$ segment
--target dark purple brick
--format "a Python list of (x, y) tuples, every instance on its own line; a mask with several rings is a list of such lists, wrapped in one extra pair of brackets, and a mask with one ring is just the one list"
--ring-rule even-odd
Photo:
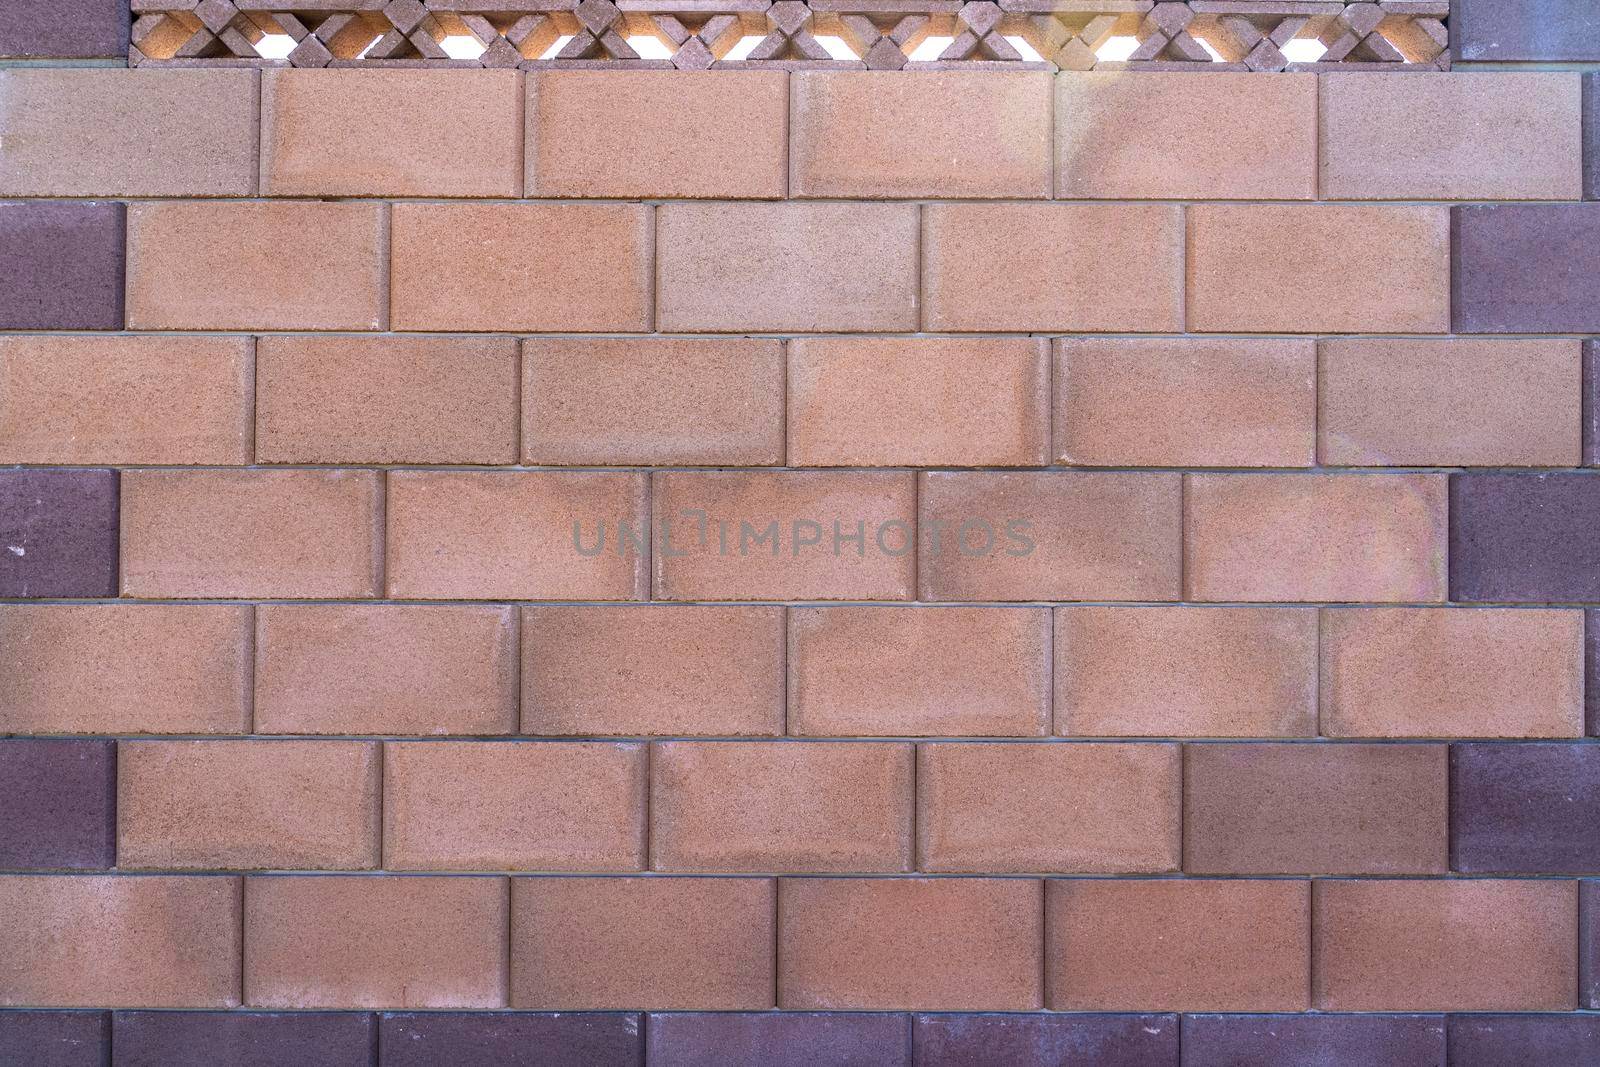
[(1591, 0), (1451, 0), (1450, 32), (1453, 53), (1457, 59), (1485, 61), (1573, 61), (1600, 60), (1600, 8)]
[(105, 597), (117, 594), (119, 536), (118, 483), (116, 471), (61, 469), (14, 469), (0, 471), (0, 597)]
[(104, 1067), (109, 1050), (110, 1025), (107, 1013), (92, 1011), (0, 1011), (0, 1065), (7, 1067)]
[(1443, 1015), (1190, 1015), (1183, 1018), (1182, 1041), (1184, 1067), (1279, 1067), (1290, 1064), (1300, 1067), (1346, 1067), (1357, 1064), (1381, 1064), (1385, 1067), (1444, 1067), (1446, 1021)]
[(1600, 736), (1600, 611), (1590, 610), (1585, 613), (1585, 685), (1586, 733), (1590, 736)]
[(421, 1013), (383, 1015), (380, 1025), (380, 1067), (456, 1067), (467, 1064), (494, 1064), (498, 1067), (644, 1067), (643, 1046), (639, 1015), (614, 1013)]
[(1600, 1008), (1600, 882), (1584, 881), (1580, 883), (1579, 906), (1579, 962), (1580, 966), (1579, 1007), (1589, 1009)]
[(107, 869), (114, 864), (115, 838), (115, 743), (110, 741), (9, 739), (0, 741), (0, 869)]
[(916, 1017), (913, 1039), (915, 1067), (1056, 1067), (1063, 1064), (1092, 1064), (1096, 1067), (1179, 1067), (1179, 1027), (1176, 1015), (1113, 1015), (929, 1014)]
[(1600, 74), (1591, 73), (1583, 79), (1582, 103), (1584, 127), (1584, 154), (1585, 198), (1592, 200), (1600, 199)]
[(128, 50), (129, 24), (129, 0), (0, 0), (0, 59), (53, 58), (126, 58)]
[(1461, 602), (1502, 603), (1600, 603), (1600, 472), (1548, 473), (1483, 473), (1453, 474), (1450, 481), (1449, 548), (1450, 599)]
[(1457, 743), (1451, 750), (1451, 869), (1466, 873), (1576, 874), (1600, 872), (1600, 744), (1575, 743)]
[(1583, 462), (1587, 465), (1600, 465), (1600, 343), (1592, 339), (1584, 343), (1582, 366), (1582, 399)]
[(115, 330), (124, 327), (125, 208), (118, 203), (58, 202), (0, 202), (0, 329), (52, 329)]
[(1547, 1014), (1543, 1015), (1459, 1015), (1450, 1017), (1448, 1023), (1449, 1064), (1455, 1067), (1600, 1067), (1600, 1016), (1577, 1014)]
[(1600, 243), (1600, 204), (1461, 206), (1452, 209), (1453, 331), (1459, 333), (1573, 333), (1600, 332), (1600, 271), (1594, 268)]
[(113, 1027), (113, 1067), (211, 1067), (220, 1063), (235, 1067), (275, 1067), (289, 1063), (301, 1067), (371, 1067), (375, 1030), (373, 1016), (365, 1013), (278, 1013), (126, 1011), (115, 1013)]
[(792, 1013), (654, 1014), (648, 1020), (648, 1062), (651, 1067), (840, 1067), (906, 1067), (910, 1064), (911, 1020), (905, 1014)]

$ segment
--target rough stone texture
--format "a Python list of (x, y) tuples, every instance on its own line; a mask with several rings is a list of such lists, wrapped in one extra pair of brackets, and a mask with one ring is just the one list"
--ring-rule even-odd
[(1033, 879), (843, 879), (809, 878), (781, 881), (779, 891), (779, 1008), (803, 1010), (836, 1009), (865, 1010), (901, 1009), (1027, 1011), (1043, 1007), (1040, 947), (1043, 940), (1040, 881)]
[(661, 1010), (754, 1010), (774, 1007), (776, 882), (770, 879), (653, 878), (517, 878), (512, 881), (511, 1003), (514, 1007), (571, 1010), (628, 1008), (646, 1004)]
[(1053, 880), (1046, 882), (1047, 936), (1045, 951), (1049, 1010), (1063, 1011), (1305, 1011), (1311, 968), (1307, 932), (1310, 910), (1310, 885), (1301, 881)]
[(0, 336), (0, 463), (59, 464), (241, 464), (250, 462), (252, 365), (250, 339), (236, 337), (120, 336)]
[(1329, 199), (1507, 200), (1577, 199), (1583, 182), (1579, 75), (1568, 71), (1476, 72), (1418, 72), (1418, 77), (1399, 81), (1381, 72), (1330, 73), (1320, 78), (1321, 143), (1320, 196)]
[(1143, 204), (978, 204), (940, 203), (922, 208), (922, 329), (937, 332), (1030, 331), (1072, 331), (1180, 332), (1183, 328), (1184, 220), (1180, 207)]
[(782, 198), (787, 188), (788, 73), (776, 70), (754, 71), (544, 70), (527, 72), (526, 195), (530, 197)]
[(264, 196), (520, 197), (522, 193), (522, 75), (511, 70), (337, 70), (278, 69), (261, 74), (261, 185)]
[(119, 330), (124, 326), (125, 207), (119, 203), (67, 202), (0, 203), (0, 330), (46, 329)]
[(1081, 606), (1055, 610), (1054, 731), (1065, 736), (1231, 737), (1314, 736), (1317, 731), (1316, 669), (1318, 624), (1316, 609), (1240, 607), (1115, 607)]
[(642, 605), (622, 607), (586, 606), (529, 607), (522, 613), (521, 726), (524, 733), (547, 735), (781, 735), (784, 731), (784, 608), (762, 606)]
[(1195, 332), (1444, 333), (1450, 329), (1451, 241), (1446, 207), (1421, 205), (1240, 205), (1206, 204), (1188, 208), (1187, 329)]
[[(184, 70), (0, 69), (0, 136), (6, 147), (0, 158), (0, 195), (76, 197), (252, 196), (256, 192), (255, 112), (257, 89), (255, 73), (241, 70)], [(0, 14), (0, 51), (5, 49), (4, 14)], [(52, 21), (71, 19), (69, 12), (52, 15)], [(120, 0), (110, 0), (108, 6), (127, 8)]]
[(1600, 1061), (1600, 1019), (1592, 1015), (1461, 1015), (1450, 1018), (1448, 1040), (1448, 1061), (1452, 1067), (1498, 1067), (1519, 1063), (1571, 1064), (1575, 1067), (1591, 1067)]
[(1577, 990), (1577, 890), (1573, 881), (1428, 880), (1317, 881), (1313, 905), (1314, 1007), (1321, 1011), (1534, 1011), (1574, 1009)]
[(1311, 74), (1286, 73), (1263, 79), (1246, 72), (1215, 73), (1201, 81), (1180, 72), (1142, 71), (1064, 71), (1055, 77), (1055, 196), (1064, 199), (1314, 199), (1317, 194), (1317, 77)]
[(910, 78), (894, 71), (802, 71), (791, 74), (790, 195), (796, 197), (932, 198), (1048, 198), (1051, 193), (1051, 75), (1044, 71), (941, 70)]
[(117, 472), (104, 470), (74, 470), (12, 469), (0, 473), (0, 597), (96, 597), (116, 595), (119, 550), (118, 521), (119, 480)]
[[(1446, 1019), (1438, 1015), (1189, 1015), (1182, 1020), (1182, 1047), (1185, 1067), (1279, 1067), (1284, 1064), (1328, 1065), (1381, 1063), (1393, 1067), (1446, 1067)], [(1450, 1020), (1451, 1031), (1462, 1021)]]
[(115, 1013), (112, 1030), (116, 1067), (207, 1067), (224, 1062), (232, 1067), (273, 1067), (290, 1062), (305, 1067), (338, 1067), (368, 1063), (374, 1048), (378, 1021), (366, 1013), (229, 1013), (124, 1011)]
[(129, 6), (122, 0), (9, 0), (0, 7), (0, 59), (41, 59), (126, 58), (129, 41)]
[(22, 1064), (32, 1067), (106, 1067), (110, 1050), (111, 1021), (108, 1013), (83, 1011), (8, 1011), (0, 1014), (0, 1062)]
[(1324, 464), (1363, 466), (1572, 466), (1579, 462), (1581, 441), (1580, 343), (1575, 340), (1421, 340), (1340, 338), (1321, 342), (1319, 356), (1318, 455)]
[(1548, 874), (1600, 874), (1600, 747), (1577, 744), (1459, 744), (1451, 746), (1451, 869), (1465, 873)]
[(1107, 1015), (1079, 1014), (1066, 1016), (967, 1013), (916, 1015), (914, 1035), (917, 1067), (1049, 1067), (1080, 1062), (1106, 1067), (1179, 1067), (1179, 1021), (1174, 1015)]
[(787, 872), (898, 872), (911, 870), (914, 766), (913, 745), (900, 743), (669, 741), (653, 745), (649, 804), (651, 865), (658, 871)]
[(414, 1014), (385, 1014), (379, 1021), (384, 1067), (439, 1067), (446, 1064), (491, 1063), (505, 1067), (644, 1067), (643, 1040), (638, 1016), (621, 1014), (445, 1013), (431, 1012)]
[(1052, 409), (1056, 428), (1052, 453), (1056, 462), (1086, 466), (1291, 467), (1312, 465), (1315, 458), (1317, 353), (1314, 341), (1293, 339), (1101, 338), (1055, 340)]
[(784, 461), (784, 349), (780, 340), (752, 338), (595, 338), (591, 339), (529, 338), (522, 345), (522, 461), (531, 464), (774, 465)]
[(1184, 871), (1191, 874), (1442, 874), (1447, 871), (1447, 746), (1368, 744), (1250, 744), (1200, 744), (1186, 746), (1183, 779)]
[(0, 741), (0, 869), (105, 869), (115, 863), (115, 792), (116, 764), (114, 744), (104, 741), (11, 739)]
[(677, 1013), (650, 1016), (648, 1028), (648, 1061), (651, 1067), (746, 1067), (755, 1062), (767, 1067), (811, 1067), (821, 1063), (833, 1067), (912, 1067), (911, 1031), (906, 1016), (885, 1014), (787, 1012), (752, 1014), (723, 1013), (705, 1014)]
[(1600, 331), (1600, 276), (1588, 268), (1593, 249), (1600, 240), (1600, 204), (1533, 205), (1503, 204), (1452, 208), (1453, 296), (1452, 330), (1458, 333), (1582, 333)]
[(1600, 477), (1577, 473), (1535, 474), (1474, 473), (1450, 477), (1450, 597), (1457, 601), (1499, 603), (1600, 603), (1600, 539), (1595, 532), (1600, 522)]
[(1583, 0), (1530, 0), (1510, 5), (1503, 0), (1451, 0), (1452, 51), (1459, 59), (1490, 61), (1600, 61), (1600, 12)]

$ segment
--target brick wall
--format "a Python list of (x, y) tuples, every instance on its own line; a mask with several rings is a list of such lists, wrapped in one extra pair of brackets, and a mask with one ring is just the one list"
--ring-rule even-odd
[[(1600, 276), (1593, 76), (1571, 71), (1346, 72), (645, 70), (227, 69), (0, 68), (0, 804), (0, 1064), (884, 1064), (955, 1065), (1594, 1062), (1600, 1036), (1600, 601)], [(1527, 21), (1462, 0), (1458, 59), (1600, 59), (1600, 33), (1531, 53)], [(85, 16), (69, 32), (56, 57), (115, 54), (127, 41)], [(1539, 17), (1578, 26), (1569, 4)]]

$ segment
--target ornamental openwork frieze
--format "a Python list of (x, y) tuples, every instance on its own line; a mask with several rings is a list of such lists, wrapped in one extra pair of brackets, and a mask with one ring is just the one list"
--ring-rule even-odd
[(1308, 70), (1337, 69), (1432, 70), (1448, 68), (1448, 0), (1361, 2), (1242, 0), (976, 0), (430, 0), (134, 0), (130, 60), (133, 65), (380, 66), (715, 68), (935, 69), (956, 66), (1047, 69)]

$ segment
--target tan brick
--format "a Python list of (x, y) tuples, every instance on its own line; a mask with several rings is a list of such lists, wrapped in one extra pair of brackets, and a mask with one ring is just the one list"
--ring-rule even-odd
[(788, 1010), (940, 1010), (1027, 1011), (1042, 1005), (1040, 950), (1043, 935), (1038, 879), (873, 879), (791, 878), (779, 883), (779, 1007)]
[(533, 338), (523, 342), (522, 415), (522, 459), (531, 464), (769, 465), (784, 462), (784, 355), (781, 341), (756, 338)]
[(66, 876), (0, 875), (0, 963), (0, 1005), (54, 1007), (225, 1008), (238, 1006), (241, 958), (239, 878), (216, 876)]
[(1446, 479), (1440, 474), (1196, 474), (1186, 476), (1185, 555), (1186, 599), (1209, 601), (1346, 601), (1397, 602), (1443, 601), (1446, 596)]
[(1122, 71), (1065, 71), (1056, 76), (1055, 122), (1056, 196), (1063, 199), (1312, 199), (1316, 198), (1317, 124), (1317, 84), (1315, 75), (1288, 72), (1264, 79), (1251, 72), (1215, 72), (1201, 83), (1182, 72)]
[(1049, 1009), (1059, 1011), (1297, 1012), (1307, 1010), (1311, 965), (1309, 946), (1310, 886), (1306, 881), (1193, 880), (1047, 880), (1045, 966)]
[(393, 206), (392, 297), (394, 329), (422, 331), (558, 331), (562, 332), (647, 331), (652, 328), (653, 207), (639, 204), (523, 203), (401, 203)]
[(1075, 606), (1055, 611), (1055, 732), (1064, 735), (1093, 736), (1215, 737), (1314, 736), (1317, 731), (1317, 614), (1313, 608)]
[(1031, 872), (1114, 873), (1156, 873), (1176, 871), (1182, 862), (1181, 746), (1140, 743), (959, 743), (918, 745), (917, 802), (918, 870), (942, 872), (1020, 873)]
[(263, 71), (261, 89), (261, 188), (268, 196), (518, 197), (522, 195), (522, 74), (513, 70), (362, 69), (358, 70), (282, 69)]
[(835, 337), (793, 339), (788, 346), (788, 463), (797, 466), (1036, 466), (1045, 464), (1049, 432), (1047, 343), (1039, 338), (897, 338)]
[(650, 813), (652, 866), (660, 871), (889, 872), (912, 868), (913, 745), (881, 742), (784, 742), (674, 741), (656, 743), (652, 754)]
[(256, 344), (256, 459), (266, 463), (334, 463), (507, 464), (516, 462), (518, 349), (511, 338), (367, 337), (262, 337)]
[(1579, 199), (1582, 188), (1581, 76), (1573, 71), (1465, 72), (1423, 72), (1403, 86), (1374, 73), (1331, 73), (1320, 77), (1321, 196), (1331, 199), (1399, 199), (1476, 200)]
[(1319, 880), (1315, 887), (1313, 951), (1317, 960), (1313, 1007), (1327, 1011), (1571, 1011), (1577, 1004), (1577, 883), (1571, 880), (1519, 881), (1477, 880)]
[(649, 539), (647, 475), (624, 472), (495, 472), (395, 471), (389, 473), (387, 557), (388, 592), (391, 597), (414, 599), (586, 599), (613, 600), (646, 599), (648, 589), (648, 553), (629, 537)]
[(522, 731), (532, 734), (623, 735), (776, 735), (784, 733), (784, 609), (778, 606), (553, 606), (522, 609)]
[(1581, 341), (1556, 339), (1514, 340), (1486, 339), (1417, 340), (1345, 338), (1322, 341), (1319, 376), (1319, 452), (1322, 463), (1371, 466), (1577, 466), (1581, 461)]
[(1205, 204), (1188, 208), (1188, 246), (1187, 329), (1194, 332), (1444, 333), (1450, 326), (1450, 262), (1449, 209), (1431, 205), (1239, 205)]
[(245, 733), (250, 731), (250, 607), (219, 605), (13, 604), (0, 606), (0, 693), (0, 733)]
[(1076, 472), (932, 472), (919, 475), (919, 591), (922, 600), (1177, 600), (1180, 592), (1180, 475), (1165, 473)]
[(728, 471), (724, 472), (655, 472), (653, 506), (658, 536), (654, 554), (654, 594), (659, 599), (708, 600), (908, 600), (913, 598), (915, 520), (913, 475), (899, 471), (797, 472)]
[(131, 330), (375, 330), (388, 328), (387, 206), (375, 202), (300, 202), (134, 203), (127, 210), (127, 322)]
[(1328, 736), (1531, 737), (1579, 737), (1584, 729), (1583, 613), (1575, 609), (1397, 609), (1331, 609), (1323, 612), (1320, 677), (1322, 729)]
[(907, 331), (917, 329), (918, 206), (894, 204), (793, 202), (780, 204), (667, 204), (658, 209), (657, 327), (664, 331), (740, 332), (748, 330), (810, 332), (841, 331)]
[(11, 336), (0, 338), (0, 463), (92, 465), (97, 464), (241, 464), (250, 462), (252, 363), (250, 339), (239, 337), (115, 336)]
[(384, 744), (385, 779), (383, 808), (384, 866), (397, 870), (463, 870), (634, 871), (645, 867), (645, 799), (646, 753), (643, 744), (515, 741), (493, 742), (422, 741)]
[(246, 1005), (267, 1008), (497, 1008), (506, 1005), (509, 907), (506, 879), (497, 877), (258, 876), (247, 879), (244, 930), (246, 944), (243, 984)]
[(1179, 466), (1262, 467), (1311, 466), (1316, 428), (1316, 350), (1311, 339), (1065, 338), (1055, 341), (1055, 372), (1053, 376), (1054, 455), (1057, 462), (1088, 466)]
[(237, 70), (22, 69), (0, 70), (0, 196), (94, 197), (249, 196), (256, 192), (255, 114), (258, 78), (254, 72)]
[(908, 77), (898, 71), (795, 72), (791, 85), (791, 195), (798, 197), (936, 198), (1048, 198), (1051, 190), (1051, 75), (1044, 71), (941, 70)]
[(380, 769), (378, 745), (363, 742), (250, 740), (144, 741), (119, 742), (117, 772), (118, 865), (123, 868), (266, 869), (357, 869), (377, 867), (380, 863), (378, 813)]
[(1050, 623), (1045, 610), (1002, 608), (959, 608), (841, 607), (789, 609), (789, 733), (806, 735), (969, 736), (1041, 735), (1049, 731)]
[(257, 607), (254, 732), (266, 734), (503, 734), (515, 731), (517, 699), (517, 629), (515, 608), (501, 606), (261, 605)]
[(512, 880), (512, 918), (511, 1007), (543, 1010), (638, 1009), (710, 1011), (771, 1009), (774, 1005), (776, 881), (769, 879), (740, 878), (516, 878)]
[(527, 193), (528, 197), (779, 198), (785, 196), (788, 75), (781, 71), (686, 71), (545, 69), (527, 73)]
[(244, 597), (318, 598), (378, 596), (381, 570), (381, 481), (376, 471), (303, 471), (129, 470), (121, 478), (121, 570), (123, 595), (156, 598)]

